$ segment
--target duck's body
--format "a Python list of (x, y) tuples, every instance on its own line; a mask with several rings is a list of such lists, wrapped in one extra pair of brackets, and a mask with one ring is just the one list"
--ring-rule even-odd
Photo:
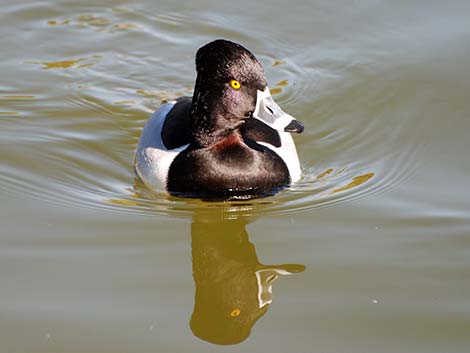
[[(300, 178), (300, 165), (293, 140), (289, 131), (302, 132), (302, 125), (286, 114), (274, 103), (267, 88), (261, 66), (254, 56), (241, 46), (231, 42), (219, 40), (208, 44), (198, 51), (196, 62), (198, 73), (194, 97), (182, 97), (173, 102), (165, 103), (154, 113), (145, 126), (136, 152), (135, 169), (138, 176), (151, 189), (165, 191), (178, 196), (212, 198), (232, 198), (271, 194)], [(226, 65), (227, 58), (220, 59), (220, 49), (225, 56), (237, 55), (244, 58), (243, 64)], [(232, 87), (226, 87), (229, 81)], [(213, 64), (208, 69), (207, 64)]]

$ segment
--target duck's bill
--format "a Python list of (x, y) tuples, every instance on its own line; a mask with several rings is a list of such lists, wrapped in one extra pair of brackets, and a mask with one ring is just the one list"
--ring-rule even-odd
[(255, 111), (253, 113), (253, 117), (261, 121), (276, 130), (287, 132), (301, 133), (304, 129), (303, 124), (282, 110), (279, 106), (273, 99), (268, 87), (263, 91), (257, 90), (257, 99)]

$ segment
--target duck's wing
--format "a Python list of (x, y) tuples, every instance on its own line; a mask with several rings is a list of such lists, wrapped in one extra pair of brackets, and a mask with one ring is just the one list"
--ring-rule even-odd
[(190, 115), (192, 97), (179, 97), (176, 101), (172, 109), (168, 113), (162, 128), (161, 136), (163, 143), (169, 151), (170, 150), (189, 144), (191, 136)]
[(300, 164), (294, 142), (290, 133), (283, 131), (276, 130), (272, 128), (258, 119), (250, 118), (243, 127), (242, 131), (242, 135), (244, 139), (266, 147), (276, 153), (284, 162), (288, 168), (290, 176), (292, 182), (295, 182), (299, 180), (301, 176), (301, 171)]
[(242, 135), (244, 139), (252, 140), (257, 143), (266, 143), (271, 145), (275, 147), (281, 147), (281, 138), (278, 131), (272, 128), (258, 119), (250, 118), (244, 125), (242, 129)]

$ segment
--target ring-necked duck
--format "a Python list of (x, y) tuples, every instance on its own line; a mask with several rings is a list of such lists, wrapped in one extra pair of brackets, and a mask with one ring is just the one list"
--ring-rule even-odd
[(215, 40), (200, 48), (196, 55), (196, 65), (197, 75), (193, 97), (182, 97), (173, 102), (166, 103), (159, 107), (144, 127), (135, 155), (135, 171), (140, 178), (150, 189), (166, 191), (173, 195), (187, 197), (234, 199), (270, 195), (298, 180), (301, 174), (300, 165), (291, 132), (301, 133), (304, 126), (281, 109), (274, 101), (270, 93), (263, 68), (255, 56), (241, 45), (225, 40)]

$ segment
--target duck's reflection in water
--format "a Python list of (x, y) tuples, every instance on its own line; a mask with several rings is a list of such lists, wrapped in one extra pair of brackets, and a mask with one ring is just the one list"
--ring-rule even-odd
[(212, 343), (224, 345), (240, 343), (248, 337), (253, 326), (258, 319), (266, 313), (272, 301), (272, 283), (280, 276), (301, 272), (306, 268), (301, 264), (264, 265), (259, 262), (254, 245), (249, 241), (246, 226), (248, 219), (242, 215), (230, 220), (223, 217), (195, 215), (191, 228), (192, 242), (192, 253), (193, 275), (195, 283), (195, 299), (194, 308), (190, 321), (190, 327), (195, 336)]

